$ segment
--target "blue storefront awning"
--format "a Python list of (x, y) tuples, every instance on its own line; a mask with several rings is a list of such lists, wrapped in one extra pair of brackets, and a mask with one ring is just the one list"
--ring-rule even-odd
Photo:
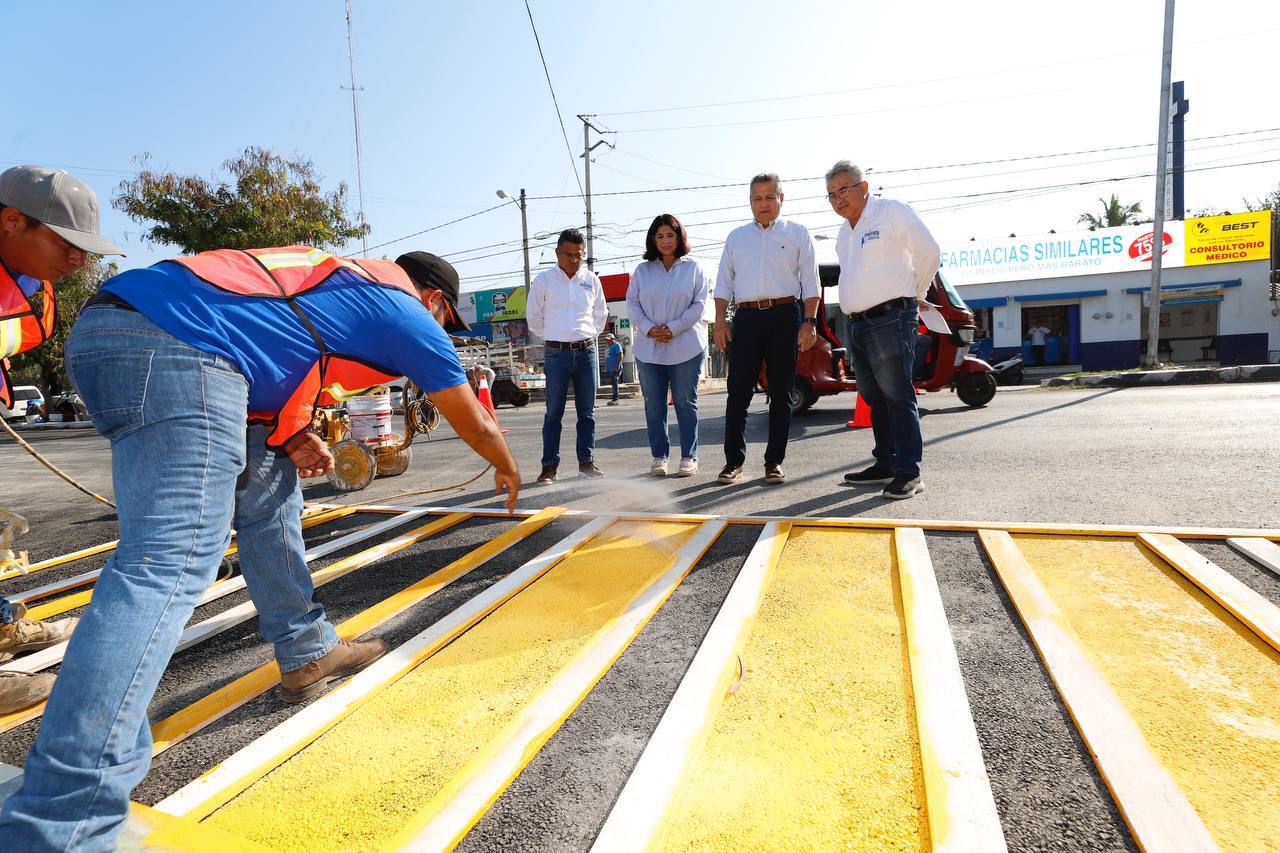
[(965, 304), (972, 308), (985, 308), (1005, 306), (1008, 300), (1007, 296), (999, 297), (973, 298), (965, 298)]
[(1107, 296), (1108, 291), (1105, 289), (1095, 290), (1051, 293), (1015, 295), (1013, 300), (1021, 302), (1057, 301)]
[(1162, 306), (1176, 306), (1196, 304), (1200, 303), (1223, 302), (1225, 298), (1221, 295), (1216, 296), (1194, 297), (1183, 299), (1161, 299)]
[[(1177, 285), (1162, 285), (1161, 289), (1162, 293), (1173, 291), (1188, 290), (1197, 290), (1215, 288), (1229, 288), (1242, 286), (1242, 279), (1236, 279)], [(1125, 294), (1143, 294), (1150, 292), (1150, 286), (1125, 288)]]

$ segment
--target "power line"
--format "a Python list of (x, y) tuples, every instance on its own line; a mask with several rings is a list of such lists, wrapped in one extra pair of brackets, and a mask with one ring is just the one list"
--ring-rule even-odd
[(369, 251), (380, 248), (438, 230), (457, 223), (474, 218), (512, 203), (505, 201), (491, 207), (418, 231), (369, 247)]
[(581, 180), (578, 175), (576, 167), (576, 160), (569, 143), (562, 115), (558, 104), (558, 100), (549, 73), (534, 20), (528, 0), (524, 0), (528, 17), (531, 26), (546, 79), (553, 101), (567, 152), (571, 162), (575, 179), (579, 187), (579, 196), (585, 197)]

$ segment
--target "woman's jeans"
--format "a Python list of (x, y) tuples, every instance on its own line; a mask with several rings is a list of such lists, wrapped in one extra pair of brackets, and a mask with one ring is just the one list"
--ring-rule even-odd
[(697, 389), (705, 353), (700, 353), (687, 361), (673, 366), (636, 361), (644, 401), (648, 437), (653, 458), (668, 459), (670, 450), (668, 431), (668, 388), (673, 398), (679, 430), (682, 458), (698, 459), (698, 412)]
[(286, 457), (265, 448), (266, 427), (246, 427), (248, 383), (230, 361), (187, 345), (158, 328), (138, 312), (111, 306), (90, 306), (77, 321), (66, 346), (67, 371), (88, 408), (96, 429), (111, 441), (113, 484), (120, 530), (119, 543), (96, 584), (90, 605), (72, 636), (19, 788), (0, 812), (0, 846), (14, 850), (111, 850), (127, 813), (130, 792), (148, 770), (153, 749), (147, 707), (198, 599), (214, 579), (235, 522), (241, 569), (260, 616), (260, 630), (273, 644), (281, 669), (289, 672), (323, 656), (337, 644), (337, 634), (313, 598), (300, 527), (302, 498), (296, 469)]

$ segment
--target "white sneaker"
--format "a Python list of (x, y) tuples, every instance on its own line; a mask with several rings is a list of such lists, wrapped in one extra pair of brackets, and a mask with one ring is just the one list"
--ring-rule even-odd
[(689, 458), (682, 458), (679, 465), (678, 476), (683, 477), (691, 476), (697, 473), (698, 469), (698, 463), (697, 459)]
[(667, 467), (668, 461), (667, 459), (655, 457), (653, 460), (648, 473), (653, 476), (662, 477), (667, 475)]

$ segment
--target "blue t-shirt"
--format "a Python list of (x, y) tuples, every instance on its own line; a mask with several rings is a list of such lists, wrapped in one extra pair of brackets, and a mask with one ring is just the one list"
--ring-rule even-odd
[(611, 373), (617, 370), (621, 362), (623, 351), (622, 345), (615, 340), (610, 345), (606, 353), (605, 370)]
[[(192, 346), (231, 359), (249, 382), (249, 412), (277, 412), (320, 357), (314, 338), (284, 299), (242, 296), (218, 289), (198, 278), (183, 265), (166, 261), (147, 268), (124, 272), (106, 281), (102, 289), (120, 296), (163, 330)], [(426, 392), (438, 391), (467, 382), (451, 339), (422, 303), (398, 289), (372, 284), (352, 271), (338, 270), (326, 282), (296, 297), (294, 301), (310, 320), (331, 353), (352, 357), (391, 375), (405, 374)]]

